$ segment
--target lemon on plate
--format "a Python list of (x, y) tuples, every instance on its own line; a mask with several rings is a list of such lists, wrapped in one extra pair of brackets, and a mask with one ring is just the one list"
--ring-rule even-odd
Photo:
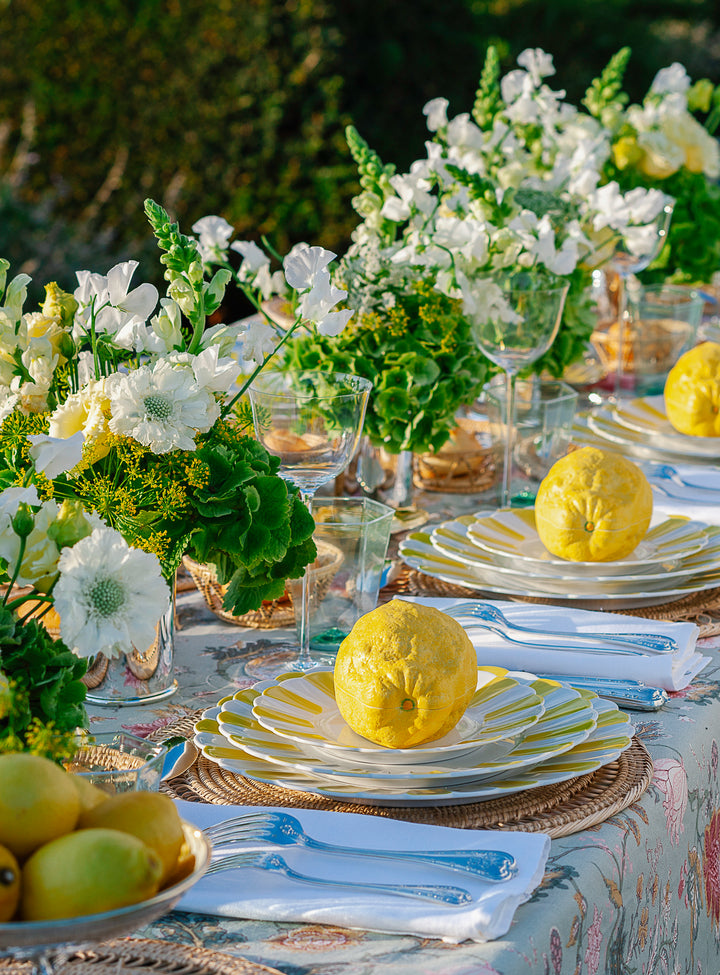
[(669, 421), (675, 430), (686, 435), (704, 437), (720, 437), (720, 343), (707, 341), (693, 348), (681, 356), (668, 374), (664, 389), (665, 410)]
[(597, 562), (619, 560), (630, 554), (645, 536), (651, 520), (653, 504), (652, 489), (644, 474), (636, 464), (618, 454), (593, 447), (584, 447), (558, 459), (540, 484), (535, 503), (535, 522), (539, 537), (547, 550), (554, 555), (569, 561)]
[(477, 677), (476, 652), (464, 629), (456, 620), (434, 608), (394, 599), (363, 616), (356, 622), (338, 650), (334, 673), (335, 698), (339, 710), (348, 725), (358, 734), (385, 747), (403, 748), (438, 739), (453, 729), (464, 713), (476, 689)]

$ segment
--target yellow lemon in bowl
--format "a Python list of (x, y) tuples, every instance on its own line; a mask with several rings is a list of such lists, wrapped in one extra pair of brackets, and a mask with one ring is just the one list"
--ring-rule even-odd
[(668, 374), (664, 389), (664, 400), (667, 417), (674, 429), (683, 434), (704, 437), (720, 437), (720, 343), (707, 341), (696, 346), (681, 356)]
[(558, 557), (573, 561), (601, 562), (622, 559), (633, 551), (646, 534), (651, 520), (653, 503), (651, 486), (639, 467), (621, 455), (591, 447), (584, 447), (566, 455), (556, 462), (540, 484), (535, 503), (535, 523), (540, 539), (549, 552)]
[(407, 748), (440, 738), (454, 728), (464, 713), (477, 687), (477, 659), (475, 649), (463, 628), (456, 620), (434, 608), (394, 599), (360, 618), (339, 647), (334, 670), (335, 698), (340, 712), (347, 723), (356, 733), (387, 748)]

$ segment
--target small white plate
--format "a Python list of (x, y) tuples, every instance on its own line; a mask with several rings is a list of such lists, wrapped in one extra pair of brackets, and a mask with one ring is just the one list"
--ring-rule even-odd
[(635, 550), (623, 559), (599, 562), (570, 561), (553, 555), (546, 549), (538, 534), (534, 507), (522, 508), (500, 508), (491, 515), (477, 516), (467, 529), (467, 538), (477, 547), (504, 559), (517, 570), (520, 563), (534, 573), (555, 577), (570, 574), (574, 577), (583, 576), (594, 580), (599, 577), (624, 576), (628, 574), (677, 567), (683, 559), (703, 549), (708, 543), (707, 524), (681, 516), (672, 516), (650, 528)]
[(504, 739), (517, 740), (522, 733), (537, 723), (544, 710), (543, 701), (531, 688), (490, 668), (479, 668), (477, 689), (462, 718), (450, 733), (437, 740), (409, 748), (388, 748), (361, 737), (347, 725), (335, 702), (333, 670), (317, 669), (265, 689), (254, 703), (253, 714), (260, 724), (275, 734), (310, 747), (318, 754), (328, 753), (336, 759), (380, 766), (431, 763), (452, 756), (467, 754)]

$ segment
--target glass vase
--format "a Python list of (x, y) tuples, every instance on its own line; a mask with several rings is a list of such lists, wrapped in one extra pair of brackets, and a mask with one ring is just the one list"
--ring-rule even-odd
[(87, 687), (86, 704), (98, 706), (135, 706), (154, 703), (167, 699), (177, 691), (178, 686), (174, 674), (174, 633), (175, 599), (174, 594), (156, 626), (156, 637), (151, 646), (141, 651), (136, 648), (130, 653), (111, 658), (99, 653), (84, 679)]

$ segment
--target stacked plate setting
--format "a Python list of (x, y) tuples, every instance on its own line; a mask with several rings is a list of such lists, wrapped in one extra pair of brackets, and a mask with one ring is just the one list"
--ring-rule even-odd
[(612, 406), (598, 407), (591, 411), (584, 420), (576, 420), (573, 438), (579, 442), (591, 442), (636, 457), (671, 462), (706, 464), (720, 462), (720, 438), (692, 436), (677, 432), (668, 420), (662, 395), (638, 398)]
[(538, 679), (528, 674), (511, 674), (500, 668), (478, 668), (478, 690), (456, 728), (442, 739), (408, 749), (387, 749), (358, 736), (346, 725), (335, 703), (332, 670), (317, 669), (301, 675), (290, 672), (238, 692), (204, 713), (195, 726), (195, 742), (208, 760), (229, 771), (266, 784), (353, 803), (392, 806), (446, 805), (471, 803), (562, 782), (597, 769), (615, 760), (631, 744), (633, 729), (629, 718), (615, 704), (564, 683)]
[(537, 533), (534, 509), (501, 508), (490, 514), (481, 512), (444, 522), (430, 531), (410, 534), (399, 546), (400, 555), (410, 567), (440, 580), (482, 592), (519, 597), (544, 597), (560, 604), (605, 609), (661, 604), (695, 592), (720, 586), (720, 528), (681, 516), (670, 517), (651, 528), (633, 553), (621, 560), (604, 562), (572, 562), (554, 557), (546, 550)]

